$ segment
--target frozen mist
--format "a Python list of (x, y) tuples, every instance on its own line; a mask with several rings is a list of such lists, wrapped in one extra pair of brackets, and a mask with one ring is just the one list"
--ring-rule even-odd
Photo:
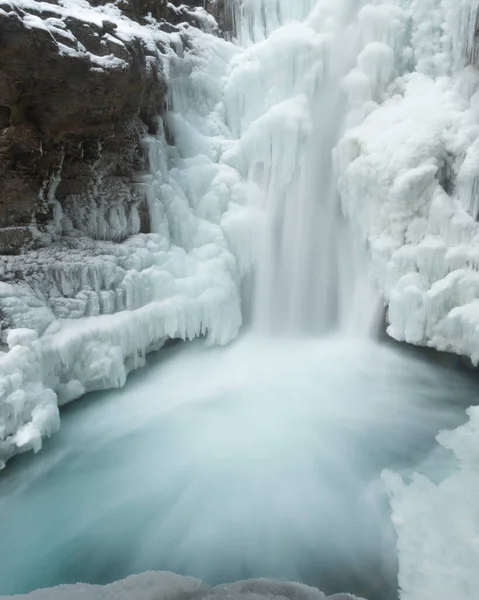
[[(0, 594), (10, 594), (67, 582), (106, 583), (146, 569), (164, 569), (201, 578), (209, 585), (255, 577), (302, 581), (332, 593), (348, 590), (371, 600), (451, 600), (474, 600), (477, 588), (470, 585), (476, 551), (475, 504), (467, 490), (477, 482), (472, 441), (477, 419), (434, 442), (439, 430), (464, 424), (464, 408), (476, 402), (478, 388), (464, 377), (375, 343), (366, 337), (378, 312), (376, 285), (390, 302), (391, 336), (477, 356), (475, 332), (477, 273), (469, 266), (475, 264), (474, 147), (477, 79), (465, 57), (474, 55), (473, 0), (381, 1), (371, 3), (342, 0), (247, 0), (229, 3), (239, 37), (234, 44), (193, 29), (168, 41), (169, 109), (156, 135), (145, 139), (152, 170), (146, 181), (153, 235), (134, 238), (103, 263), (92, 265), (93, 289), (59, 301), (62, 315), (44, 337), (20, 327), (9, 334), (10, 352), (2, 358), (9, 401), (0, 445), (7, 455), (33, 447), (58, 426), (57, 406), (90, 391), (125, 385), (127, 373), (145, 364), (145, 354), (171, 338), (206, 337), (211, 345), (228, 345), (241, 329), (240, 290), (254, 267), (252, 329), (231, 346), (206, 350), (200, 342), (166, 350), (118, 391), (99, 393), (64, 411), (62, 429), (37, 458), (21, 457), (1, 473), (0, 512), (9, 516), (0, 523)], [(27, 325), (46, 314), (26, 302)], [(96, 288), (122, 276), (121, 293)], [(439, 531), (442, 523), (449, 525), (446, 539)], [(386, 492), (392, 495), (392, 521)], [(168, 146), (165, 127), (175, 143)]]

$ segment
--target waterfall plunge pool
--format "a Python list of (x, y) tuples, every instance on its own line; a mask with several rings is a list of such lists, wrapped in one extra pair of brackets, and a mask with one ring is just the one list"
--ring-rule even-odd
[(464, 409), (475, 402), (479, 386), (468, 377), (370, 341), (337, 338), (309, 339), (263, 339), (247, 336), (228, 348), (206, 349), (201, 341), (174, 346), (151, 357), (146, 368), (132, 375), (124, 389), (92, 394), (64, 410), (61, 430), (36, 457), (31, 454), (16, 457), (0, 475), (0, 594), (12, 594), (68, 582), (105, 583), (150, 569), (167, 570), (204, 579), (212, 584), (256, 577), (305, 582), (329, 592), (349, 591), (373, 600), (397, 597), (395, 539), (380, 473), (386, 468), (406, 475), (414, 467), (439, 478), (449, 459), (448, 454), (431, 453), (438, 430), (457, 426), (466, 420)]

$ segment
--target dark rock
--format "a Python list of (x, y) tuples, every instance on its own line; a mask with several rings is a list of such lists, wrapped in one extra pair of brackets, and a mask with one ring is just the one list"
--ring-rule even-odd
[(30, 228), (26, 227), (12, 227), (10, 228), (6, 228), (0, 229), (0, 254), (6, 255), (15, 254), (18, 248), (21, 247), (26, 248), (32, 241), (32, 232)]
[[(70, 234), (105, 237), (104, 227), (100, 233), (82, 221), (93, 211), (96, 218), (108, 221), (114, 204), (122, 203), (125, 214), (129, 214), (133, 203), (137, 206), (142, 234), (150, 231), (144, 188), (139, 182), (148, 165), (141, 141), (145, 132), (156, 134), (157, 117), (164, 109), (166, 102), (166, 86), (161, 70), (161, 58), (165, 51), (160, 41), (156, 50), (139, 38), (126, 38), (118, 33), (117, 23), (104, 18), (100, 25), (73, 15), (66, 16), (57, 0), (34, 3), (23, 9), (11, 2), (0, 0), (0, 254), (13, 254), (50, 244)], [(141, 24), (150, 24), (153, 17), (164, 30), (174, 31), (180, 24), (203, 25), (196, 8), (214, 9), (219, 16), (224, 3), (207, 0), (118, 0), (114, 3), (125, 15)], [(45, 27), (26, 26), (22, 19), (29, 15), (58, 21)], [(108, 4), (111, 0), (89, 0), (93, 6)]]
[(2, 129), (6, 128), (10, 125), (11, 119), (11, 111), (10, 107), (6, 106), (0, 106), (0, 129)]
[[(140, 200), (136, 185), (137, 173), (147, 169), (147, 160), (140, 143), (143, 133), (154, 128), (155, 116), (162, 112), (165, 104), (166, 86), (161, 74), (160, 51), (155, 55), (139, 39), (114, 43), (115, 23), (104, 20), (101, 27), (71, 16), (64, 18), (67, 32), (25, 26), (20, 13), (12, 5), (1, 1), (0, 30), (0, 228), (35, 227), (40, 234), (47, 232), (47, 236), (18, 233), (24, 229), (9, 230), (2, 238), (0, 253), (18, 252), (25, 249), (25, 243), (44, 244), (61, 235), (60, 224), (51, 225), (54, 201), (61, 202), (66, 213), (71, 214), (75, 203), (83, 198), (98, 196), (107, 211), (109, 207), (108, 191), (117, 193), (118, 185), (112, 186), (110, 176), (124, 176), (122, 197), (138, 204)], [(100, 58), (108, 55), (117, 59), (111, 68), (108, 63), (92, 62), (92, 55)], [(42, 18), (61, 15), (45, 9), (33, 11)], [(60, 51), (60, 44), (74, 49), (80, 43), (84, 49), (69, 53)], [(157, 69), (151, 69), (146, 58), (157, 62)]]
[(104, 29), (108, 31), (112, 31), (117, 29), (117, 24), (111, 21), (105, 20), (103, 20), (102, 23)]

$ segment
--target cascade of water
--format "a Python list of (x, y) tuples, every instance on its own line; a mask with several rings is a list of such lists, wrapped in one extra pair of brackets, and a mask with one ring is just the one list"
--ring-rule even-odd
[[(244, 61), (237, 67), (241, 72), (243, 86), (247, 65), (252, 73), (247, 90), (232, 94), (244, 120), (235, 126), (243, 139), (263, 137), (262, 150), (251, 151), (251, 144), (245, 144), (244, 152), (248, 154), (248, 177), (258, 185), (261, 191), (265, 219), (260, 241), (254, 304), (255, 324), (259, 329), (274, 333), (304, 333), (323, 334), (334, 330), (350, 328), (353, 323), (352, 310), (363, 313), (362, 294), (354, 294), (355, 279), (362, 268), (341, 211), (333, 161), (333, 150), (340, 136), (347, 107), (342, 81), (358, 54), (354, 28), (348, 26), (358, 7), (358, 0), (303, 0), (292, 3), (288, 0), (245, 0), (233, 4), (239, 41), (242, 45), (257, 42), (249, 48), (249, 62)], [(254, 98), (254, 112), (249, 104), (246, 94)]]

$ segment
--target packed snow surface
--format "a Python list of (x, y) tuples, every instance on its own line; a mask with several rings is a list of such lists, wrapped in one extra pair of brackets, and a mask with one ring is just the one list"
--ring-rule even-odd
[[(1, 475), (0, 513), (9, 517), (0, 520), (0, 594), (24, 593), (36, 588), (74, 582), (105, 583), (147, 570), (166, 570), (204, 579), (209, 585), (258, 577), (304, 582), (330, 593), (348, 591), (372, 600), (395, 600), (397, 591), (395, 540), (381, 474), (384, 468), (406, 474), (426, 459), (438, 430), (463, 424), (466, 418), (464, 409), (476, 399), (479, 390), (464, 377), (371, 342), (348, 339), (264, 339), (247, 336), (228, 348), (207, 348), (199, 341), (166, 349), (156, 355), (145, 369), (133, 375), (123, 389), (99, 393), (65, 409), (62, 429), (38, 456), (16, 457)], [(420, 469), (430, 475), (434, 462)]]

